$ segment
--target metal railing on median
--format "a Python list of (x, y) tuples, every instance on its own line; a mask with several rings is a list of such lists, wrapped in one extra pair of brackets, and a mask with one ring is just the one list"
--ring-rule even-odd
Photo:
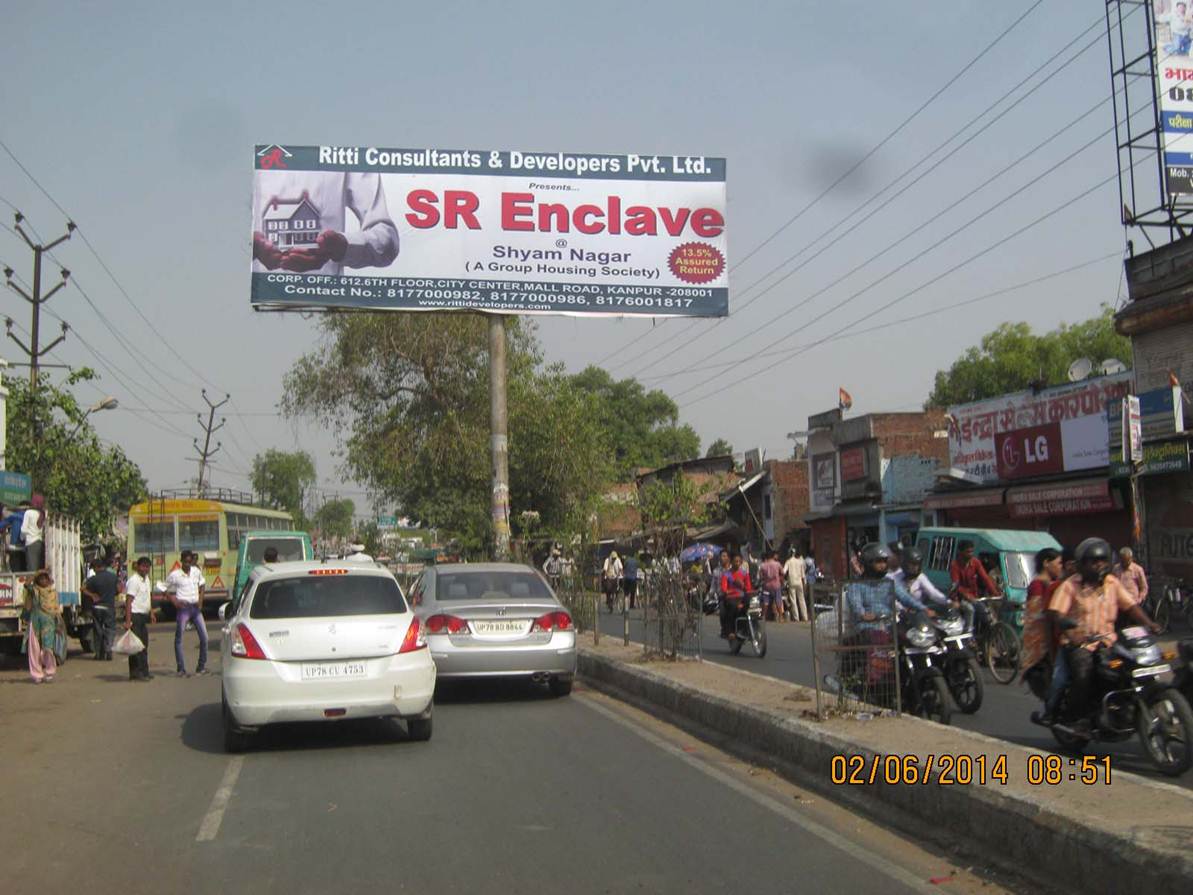
[(702, 613), (699, 597), (693, 594), (686, 575), (679, 571), (657, 568), (652, 570), (644, 597), (641, 601), (644, 629), (643, 640), (645, 654), (666, 659), (702, 658), (701, 625)]
[(870, 606), (866, 617), (859, 617), (851, 610), (848, 595), (849, 582), (822, 580), (811, 585), (813, 622), (810, 626), (816, 696), (816, 712), (819, 719), (843, 716), (869, 718), (885, 711), (900, 712), (901, 706), (900, 665), (898, 659), (895, 603), (892, 589), (889, 606)]

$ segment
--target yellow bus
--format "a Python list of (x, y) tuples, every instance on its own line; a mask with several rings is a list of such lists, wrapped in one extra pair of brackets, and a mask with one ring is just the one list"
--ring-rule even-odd
[(151, 578), (156, 583), (178, 566), (181, 551), (194, 550), (206, 581), (209, 606), (217, 606), (228, 598), (234, 583), (238, 550), (242, 533), (253, 530), (291, 530), (294, 524), (288, 512), (253, 506), (253, 496), (245, 492), (208, 488), (200, 495), (195, 491), (178, 490), (162, 492), (130, 508), (127, 558), (130, 565), (140, 556), (149, 556), (152, 566)]

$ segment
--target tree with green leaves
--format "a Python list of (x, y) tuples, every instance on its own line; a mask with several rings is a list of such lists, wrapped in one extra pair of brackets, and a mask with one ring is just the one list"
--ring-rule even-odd
[(341, 498), (328, 500), (317, 509), (312, 520), (323, 538), (332, 538), (347, 539), (353, 534), (354, 526), (355, 504), (350, 498)]
[(616, 380), (603, 368), (590, 366), (571, 378), (575, 386), (596, 399), (602, 428), (607, 432), (611, 444), (616, 471), (621, 481), (630, 481), (640, 467), (653, 468), (699, 456), (699, 437), (690, 425), (679, 423), (679, 410), (674, 400), (659, 389), (648, 390), (635, 378)]
[(732, 456), (733, 452), (733, 445), (724, 438), (718, 438), (710, 444), (705, 455), (707, 457)]
[[(323, 344), (297, 361), (286, 376), (283, 409), (291, 415), (308, 415), (330, 426), (343, 448), (346, 471), (389, 505), (437, 529), (475, 556), (491, 542), (490, 425), (488, 391), (488, 323), (481, 314), (383, 314), (332, 315), (321, 321)], [(528, 510), (539, 512), (538, 531), (551, 534), (573, 531), (591, 516), (593, 503), (608, 478), (610, 449), (594, 397), (576, 386), (560, 368), (543, 368), (530, 322), (512, 317), (508, 322), (508, 382), (511, 519)]]
[(312, 457), (305, 451), (287, 452), (272, 448), (253, 458), (251, 474), (251, 487), (272, 507), (288, 510), (299, 528), (306, 528), (308, 521), (305, 512), (309, 490), (317, 481), (316, 468)]
[(79, 521), (84, 539), (100, 539), (112, 532), (114, 516), (123, 515), (146, 494), (146, 484), (137, 465), (126, 456), (122, 445), (104, 446), (86, 419), (86, 412), (69, 389), (77, 384), (98, 379), (92, 370), (85, 368), (72, 372), (61, 386), (52, 385), (48, 374), (41, 374), (35, 391), (24, 377), (4, 378), (8, 390), (6, 467), (31, 475), (34, 491), (44, 495), (48, 511), (61, 513)]
[(1050, 385), (1066, 382), (1068, 367), (1079, 358), (1090, 358), (1095, 364), (1107, 359), (1117, 359), (1129, 367), (1131, 363), (1130, 340), (1114, 331), (1113, 310), (1104, 304), (1100, 315), (1070, 326), (1065, 324), (1045, 334), (1035, 334), (1027, 322), (1004, 323), (983, 337), (979, 346), (971, 347), (946, 370), (936, 374), (933, 390), (925, 403), (926, 408), (943, 408), (949, 405), (971, 402), (1025, 389), (1035, 384)]

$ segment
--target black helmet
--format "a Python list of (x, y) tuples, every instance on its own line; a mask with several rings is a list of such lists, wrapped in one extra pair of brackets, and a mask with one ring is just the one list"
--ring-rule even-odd
[(883, 544), (876, 542), (872, 542), (865, 545), (860, 552), (860, 561), (867, 577), (881, 577), (886, 572), (880, 573), (872, 568), (874, 564), (880, 561), (889, 562), (891, 555), (890, 550)]
[[(1108, 542), (1101, 538), (1091, 537), (1082, 541), (1076, 548), (1074, 558), (1084, 581), (1089, 584), (1100, 584), (1108, 573), (1112, 555), (1112, 551)], [(1093, 564), (1099, 562), (1105, 563), (1100, 570), (1094, 568)]]
[(920, 550), (915, 547), (908, 547), (904, 550), (902, 558), (904, 567), (911, 565), (917, 565), (922, 567), (923, 563), (923, 556)]

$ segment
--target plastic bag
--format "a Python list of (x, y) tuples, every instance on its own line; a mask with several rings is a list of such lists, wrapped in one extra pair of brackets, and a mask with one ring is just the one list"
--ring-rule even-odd
[(127, 655), (134, 655), (143, 651), (146, 648), (139, 638), (129, 629), (119, 638), (115, 642), (112, 647), (112, 652), (116, 654)]

